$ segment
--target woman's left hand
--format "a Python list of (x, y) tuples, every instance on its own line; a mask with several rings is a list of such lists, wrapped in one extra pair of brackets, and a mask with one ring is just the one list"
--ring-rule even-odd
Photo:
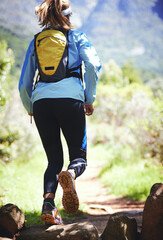
[(93, 114), (94, 110), (94, 109), (93, 105), (88, 105), (86, 104), (84, 105), (85, 113), (88, 117), (89, 116)]

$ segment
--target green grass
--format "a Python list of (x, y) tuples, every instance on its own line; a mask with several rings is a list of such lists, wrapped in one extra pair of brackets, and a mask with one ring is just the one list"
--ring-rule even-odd
[(151, 188), (154, 183), (163, 182), (162, 168), (153, 164), (147, 164), (147, 165), (142, 162), (140, 163), (135, 164), (128, 166), (116, 166), (107, 171), (103, 174), (102, 175), (102, 181), (104, 185), (108, 187), (108, 192), (114, 194), (118, 196), (123, 196), (130, 199), (137, 200), (145, 200), (147, 197)]
[[(30, 225), (41, 224), (40, 216), (42, 207), (43, 197), (43, 176), (47, 163), (46, 157), (43, 151), (34, 153), (36, 154), (28, 161), (21, 162), (15, 161), (5, 166), (0, 163), (0, 205), (4, 205), (8, 203), (12, 203), (17, 205), (25, 214), (26, 218), (26, 225), (28, 226)], [(76, 215), (73, 216), (68, 214), (63, 210), (61, 200), (62, 194), (60, 186), (58, 189), (56, 196), (55, 203), (60, 212), (63, 219), (73, 220), (80, 215), (84, 214), (83, 212), (84, 206), (80, 205), (79, 210)]]
[(40, 223), (40, 217), (42, 201), (42, 194), (43, 188), (42, 177), (43, 173), (46, 163), (43, 158), (40, 154), (36, 154), (30, 161), (18, 163), (19, 162), (13, 162), (9, 164), (5, 167), (1, 165), (0, 168), (0, 193), (3, 197), (0, 198), (1, 204), (11, 203), (15, 204), (25, 213), (27, 222), (34, 223)]
[(107, 152), (107, 157), (100, 173), (99, 176), (102, 182), (107, 188), (108, 193), (110, 193), (120, 197), (126, 197), (127, 199), (140, 200), (144, 201), (147, 197), (153, 184), (163, 182), (163, 167), (154, 162), (150, 159), (146, 160), (140, 158), (139, 154), (127, 147), (127, 148), (120, 146), (119, 147), (115, 145), (114, 147), (112, 146), (107, 147), (103, 146), (103, 149), (105, 156)]

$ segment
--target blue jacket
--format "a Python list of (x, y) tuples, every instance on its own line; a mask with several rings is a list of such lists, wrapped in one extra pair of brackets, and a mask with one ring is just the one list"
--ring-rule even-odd
[(34, 38), (31, 42), (28, 48), (25, 59), (20, 78), (19, 85), (20, 96), (23, 104), (28, 113), (33, 113), (33, 103), (39, 99), (48, 98), (71, 98), (83, 101), (84, 103), (89, 105), (93, 103), (95, 99), (96, 95), (96, 87), (98, 79), (98, 74), (100, 70), (101, 66), (100, 61), (94, 48), (87, 38), (85, 34), (75, 30), (70, 30), (68, 35), (69, 43), (69, 57), (68, 55), (69, 62), (68, 68), (73, 68), (79, 66), (83, 60), (85, 66), (84, 81), (84, 87), (79, 78), (73, 77), (63, 79), (58, 82), (47, 83), (43, 82), (38, 82), (35, 89), (33, 89), (33, 83), (37, 68), (36, 54), (34, 48)]

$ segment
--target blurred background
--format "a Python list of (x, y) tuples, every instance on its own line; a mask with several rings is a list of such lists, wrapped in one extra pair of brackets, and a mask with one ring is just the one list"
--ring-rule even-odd
[[(102, 68), (97, 89), (97, 97), (95, 103), (95, 112), (93, 116), (87, 119), (88, 123), (88, 161), (101, 162), (101, 171), (99, 177), (110, 193), (136, 200), (145, 200), (152, 185), (156, 182), (163, 182), (163, 53), (163, 0), (157, 0), (71, 0), (72, 12), (72, 22), (78, 30), (85, 32), (95, 47), (102, 63)], [(30, 120), (19, 99), (18, 86), (21, 70), (27, 48), (34, 35), (40, 30), (34, 11), (36, 5), (41, 4), (41, 0), (0, 0), (0, 205), (12, 201), (29, 212), (39, 212), (42, 195), (42, 176), (47, 162), (34, 123), (30, 125)], [(35, 190), (38, 197), (33, 202), (33, 194)], [(64, 155), (67, 162), (68, 160), (67, 154)], [(28, 194), (26, 201), (22, 200)]]

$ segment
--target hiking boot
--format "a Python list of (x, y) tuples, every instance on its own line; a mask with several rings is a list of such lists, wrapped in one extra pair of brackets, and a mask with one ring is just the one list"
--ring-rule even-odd
[(58, 180), (63, 190), (63, 192), (62, 203), (64, 207), (66, 212), (71, 214), (76, 213), (79, 207), (79, 202), (75, 187), (75, 182), (73, 177), (70, 172), (66, 171), (63, 171), (59, 174), (58, 179)]
[(62, 219), (59, 212), (56, 207), (51, 204), (52, 203), (47, 202), (46, 201), (43, 205), (42, 209), (41, 220), (45, 222), (47, 224), (52, 224), (59, 225), (63, 223)]

